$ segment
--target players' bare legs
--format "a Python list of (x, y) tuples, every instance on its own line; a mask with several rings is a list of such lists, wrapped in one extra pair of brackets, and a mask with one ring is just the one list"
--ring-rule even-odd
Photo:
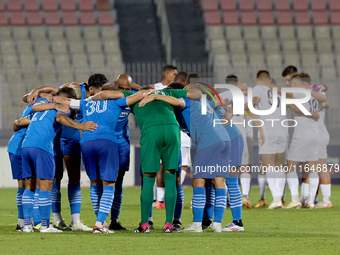
[(286, 207), (287, 209), (294, 208), (299, 208), (301, 207), (301, 203), (299, 201), (299, 193), (298, 188), (299, 184), (298, 177), (296, 171), (297, 168), (300, 162), (288, 160), (287, 163), (288, 168), (289, 172), (286, 175), (287, 180), (288, 184), (291, 194), (292, 198), (292, 202)]
[(286, 180), (286, 175), (285, 175), (283, 167), (285, 158), (285, 152), (282, 153), (277, 153), (275, 156), (275, 165), (276, 169), (274, 170), (278, 170), (280, 171), (276, 173), (277, 181), (277, 185), (278, 193), (281, 197), (282, 202), (285, 207), (285, 201), (283, 200), (285, 188)]
[(264, 172), (262, 166), (260, 169), (260, 173), (258, 175), (258, 180), (260, 196), (260, 199), (255, 207), (256, 208), (261, 207), (265, 207), (266, 205), (265, 194), (266, 196), (266, 173)]
[(163, 179), (163, 167), (161, 163), (160, 165), (160, 171), (158, 171), (156, 175), (157, 189), (157, 201), (156, 208), (159, 209), (164, 209), (165, 207), (164, 199), (165, 189), (165, 185)]

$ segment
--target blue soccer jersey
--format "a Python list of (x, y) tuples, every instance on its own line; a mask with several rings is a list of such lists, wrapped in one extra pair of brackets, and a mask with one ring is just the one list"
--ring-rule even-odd
[[(22, 154), (21, 151), (22, 143), (24, 139), (26, 132), (27, 128), (25, 127), (24, 127), (14, 133), (11, 138), (9, 142), (7, 151), (10, 153), (17, 155), (21, 155)], [(28, 104), (25, 108), (21, 116), (21, 118), (23, 118), (33, 114), (32, 106)]]
[[(224, 126), (227, 131), (230, 138), (230, 140), (232, 140), (242, 135), (238, 128), (234, 125), (228, 124), (230, 125)], [(225, 119), (225, 117), (220, 115), (226, 112), (225, 111), (222, 107), (219, 107), (215, 109), (217, 114), (220, 119)]]
[[(61, 124), (57, 123), (55, 119), (56, 114), (60, 112), (53, 110), (48, 110), (41, 112), (37, 112), (32, 116), (31, 121), (27, 129), (25, 137), (22, 144), (22, 148), (33, 147), (39, 148), (43, 150), (52, 154), (53, 156), (54, 152), (53, 150), (54, 144), (54, 139), (58, 130), (61, 128)], [(50, 103), (49, 101), (43, 98), (39, 98), (36, 103)], [(66, 114), (62, 112), (61, 113)]]
[(130, 143), (129, 142), (130, 139), (129, 134), (128, 117), (131, 111), (131, 108), (129, 107), (125, 107), (119, 116), (116, 126), (115, 131), (117, 139), (118, 144), (126, 143)]
[(119, 116), (122, 112), (122, 110), (128, 106), (126, 102), (128, 100), (125, 98), (119, 98), (121, 99), (113, 100), (99, 101), (95, 100), (89, 101), (80, 101), (80, 110), (83, 114), (83, 122), (92, 121), (97, 124), (98, 124), (98, 128), (93, 131), (84, 131), (81, 140), (81, 144), (88, 141), (96, 140), (101, 139), (105, 139), (110, 140), (117, 143), (117, 139), (115, 131)]

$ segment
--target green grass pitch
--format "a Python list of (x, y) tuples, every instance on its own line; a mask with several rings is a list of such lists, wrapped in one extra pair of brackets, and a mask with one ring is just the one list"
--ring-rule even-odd
[[(0, 254), (129, 254), (263, 254), (340, 254), (340, 186), (332, 186), (332, 198), (333, 208), (308, 210), (310, 209), (288, 210), (280, 209), (276, 210), (256, 209), (243, 209), (243, 220), (245, 227), (245, 232), (224, 233), (184, 233), (162, 234), (165, 216), (165, 210), (154, 209), (154, 221), (156, 229), (149, 234), (136, 234), (131, 231), (137, 227), (140, 219), (140, 206), (139, 202), (140, 188), (124, 188), (124, 197), (120, 220), (129, 230), (117, 232), (111, 235), (104, 235), (81, 232), (67, 232), (54, 234), (24, 233), (14, 232), (17, 220), (16, 199), (16, 189), (0, 189)], [(81, 219), (91, 228), (95, 222), (95, 218), (88, 188), (82, 188), (83, 193)], [(189, 208), (192, 194), (192, 188), (184, 188), (185, 196), (185, 206), (182, 216), (182, 221), (184, 228), (192, 222), (192, 212)], [(70, 211), (67, 199), (67, 190), (62, 188), (62, 214), (67, 225), (70, 221)], [(258, 187), (252, 187), (250, 199), (254, 206), (258, 199)], [(232, 220), (230, 209), (226, 209), (223, 223), (223, 227)], [(271, 201), (270, 193), (267, 189), (267, 202)], [(286, 196), (289, 203), (290, 194)]]

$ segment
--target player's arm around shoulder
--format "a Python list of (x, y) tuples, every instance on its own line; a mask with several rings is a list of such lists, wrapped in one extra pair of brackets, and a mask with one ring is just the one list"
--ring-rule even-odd
[(84, 131), (94, 131), (98, 126), (97, 124), (91, 121), (86, 122), (84, 123), (80, 123), (75, 121), (69, 117), (64, 114), (66, 113), (58, 112), (55, 117), (57, 122), (65, 126), (77, 129)]
[(154, 100), (163, 101), (173, 106), (183, 108), (185, 107), (185, 103), (183, 99), (179, 98), (176, 98), (172, 96), (161, 95), (157, 94), (153, 94), (153, 95), (146, 96), (139, 104), (139, 107), (142, 107), (148, 103), (154, 101)]
[(27, 116), (25, 117), (14, 121), (13, 126), (13, 131), (15, 132), (19, 130), (23, 127), (28, 126), (30, 124), (30, 120), (29, 116)]
[(103, 101), (111, 99), (117, 99), (125, 97), (124, 93), (123, 93), (120, 91), (102, 91), (86, 99), (86, 101), (96, 100), (101, 101)]

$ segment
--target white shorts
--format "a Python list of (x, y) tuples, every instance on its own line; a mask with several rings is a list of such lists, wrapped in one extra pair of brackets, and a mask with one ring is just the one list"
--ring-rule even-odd
[(286, 137), (282, 136), (265, 136), (265, 141), (263, 145), (260, 145), (259, 143), (259, 154), (274, 154), (281, 153), (285, 152), (286, 148)]
[(318, 140), (307, 139), (303, 139), (293, 138), (292, 140), (288, 151), (287, 160), (295, 161), (299, 162), (316, 161), (317, 161), (319, 157), (318, 156)]
[(191, 158), (190, 151), (190, 147), (181, 147), (182, 161), (182, 166), (190, 166), (191, 164)]
[(328, 141), (319, 141), (318, 146), (318, 158), (321, 159), (327, 159), (328, 155), (327, 157), (327, 149)]

